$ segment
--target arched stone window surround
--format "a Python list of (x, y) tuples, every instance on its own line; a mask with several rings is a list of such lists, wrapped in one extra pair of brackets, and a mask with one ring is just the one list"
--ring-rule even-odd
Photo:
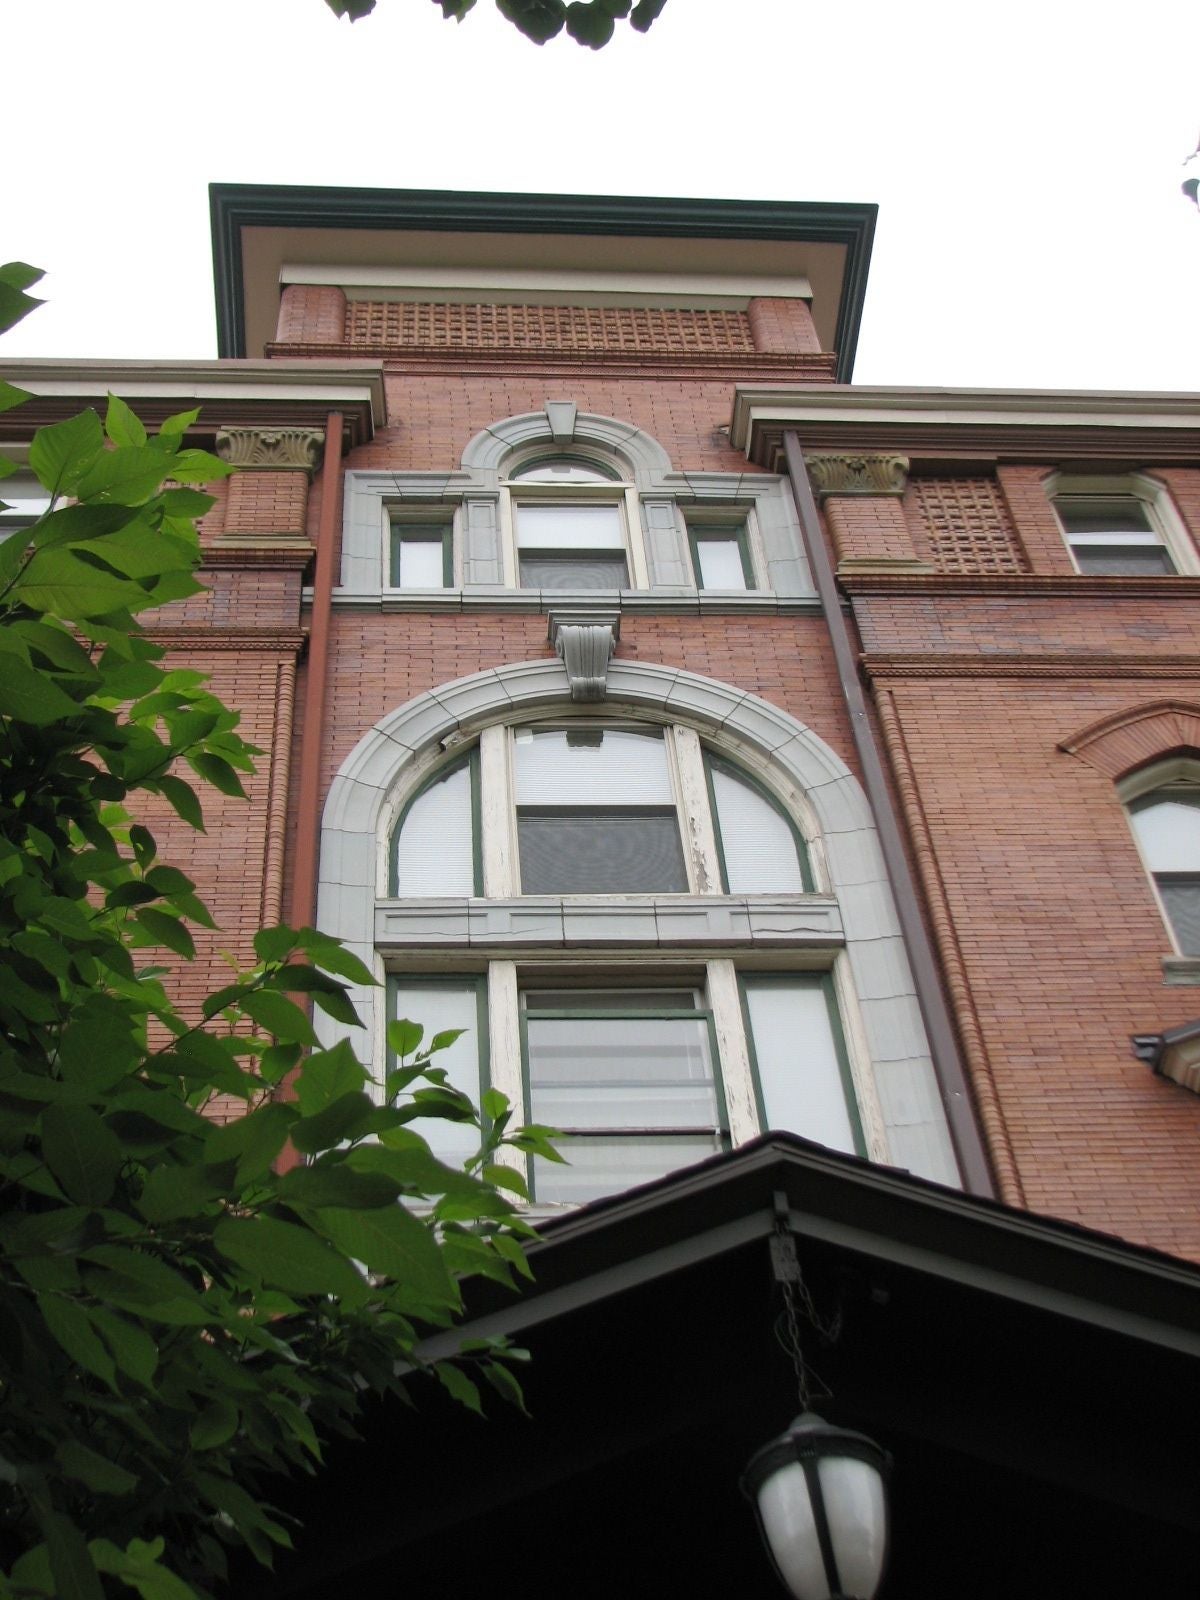
[[(476, 434), (465, 446), (458, 469), (436, 472), (403, 472), (351, 468), (345, 474), (341, 583), (335, 593), (335, 604), (381, 604), (390, 609), (456, 610), (467, 606), (516, 604), (525, 609), (537, 594), (544, 610), (554, 593), (516, 588), (507, 474), (533, 457), (560, 451), (618, 468), (624, 489), (632, 559), (631, 583), (640, 603), (694, 608), (698, 594), (684, 518), (694, 516), (744, 523), (756, 586), (742, 595), (699, 596), (702, 604), (756, 610), (815, 606), (815, 595), (791, 501), (779, 476), (758, 472), (677, 472), (661, 443), (629, 421), (576, 410), (570, 402), (547, 402), (547, 409), (498, 420)], [(405, 593), (390, 586), (388, 519), (396, 515), (454, 525), (453, 582), (444, 589)], [(570, 413), (571, 427), (564, 430), (562, 413)]]
[[(954, 1184), (957, 1176), (907, 957), (870, 809), (860, 785), (841, 759), (812, 729), (761, 698), (692, 672), (617, 660), (610, 669), (604, 715), (681, 722), (755, 774), (797, 818), (808, 841), (818, 886), (838, 898), (846, 959), (834, 961), (834, 975), (857, 1074), (870, 1080), (861, 1108), (869, 1122), (874, 1109), (884, 1144), (882, 1158)], [(382, 718), (348, 755), (330, 788), (324, 811), (318, 908), (318, 925), (343, 940), (382, 976), (385, 964), (375, 949), (375, 902), (386, 893), (388, 834), (401, 809), (448, 749), (490, 726), (547, 714), (575, 714), (561, 662), (538, 660), (486, 671), (430, 690)], [(383, 1022), (382, 990), (353, 995), (368, 1026), (354, 1041), (369, 1060)]]

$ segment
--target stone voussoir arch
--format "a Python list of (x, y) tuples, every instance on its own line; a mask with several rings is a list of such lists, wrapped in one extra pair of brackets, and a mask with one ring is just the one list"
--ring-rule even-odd
[(570, 430), (565, 432), (562, 419), (556, 415), (557, 428), (553, 426), (549, 410), (521, 414), (498, 421), (481, 430), (467, 444), (460, 459), (463, 470), (478, 474), (498, 473), (509, 456), (525, 447), (543, 445), (548, 449), (570, 449), (571, 445), (589, 444), (615, 454), (627, 463), (629, 476), (638, 481), (655, 479), (671, 471), (672, 463), (665, 449), (650, 435), (632, 423), (607, 416), (578, 411), (568, 402), (557, 402), (554, 409), (569, 413)]

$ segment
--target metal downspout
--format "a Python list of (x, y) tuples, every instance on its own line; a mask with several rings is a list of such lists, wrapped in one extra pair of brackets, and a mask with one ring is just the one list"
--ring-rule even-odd
[(864, 787), (874, 817), (886, 868), (891, 882), (936, 1074), (964, 1184), (969, 1193), (995, 1198), (996, 1189), (987, 1152), (977, 1125), (972, 1097), (905, 850), (859, 676), (856, 657), (798, 436), (790, 428), (783, 435), (784, 451), (808, 561), (829, 632), (841, 687), (862, 771)]

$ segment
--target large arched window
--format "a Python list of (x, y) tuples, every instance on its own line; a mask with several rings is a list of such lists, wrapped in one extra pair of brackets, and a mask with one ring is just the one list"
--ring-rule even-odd
[[(385, 716), (344, 761), (326, 800), (318, 925), (346, 940), (384, 982), (356, 994), (367, 1026), (357, 1041), (383, 1078), (385, 1020), (404, 1015), (438, 1030), (467, 1030), (442, 1060), (453, 1081), (475, 1096), (494, 1086), (528, 1117), (565, 1128), (573, 1164), (528, 1173), (536, 1200), (558, 1204), (614, 1191), (778, 1127), (952, 1184), (958, 1176), (870, 810), (852, 773), (812, 730), (765, 701), (707, 677), (617, 657), (609, 663), (606, 700), (591, 707), (572, 702), (565, 664), (546, 659), (511, 664), (440, 686)], [(453, 1126), (433, 1126), (441, 1149), (455, 1157)]]
[(1154, 885), (1163, 915), (1179, 955), (1200, 957), (1200, 762), (1181, 758), (1135, 774), (1122, 785), (1130, 820), (1146, 867)]
[[(484, 985), (493, 1019), (502, 1011), (517, 1035), (501, 1048), (518, 1049), (526, 1115), (565, 1133), (570, 1166), (537, 1162), (530, 1177), (535, 1199), (556, 1202), (592, 1199), (715, 1153), (729, 1144), (731, 1093), (765, 1126), (788, 1126), (844, 1150), (866, 1150), (828, 974), (791, 970), (758, 969), (750, 909), (778, 908), (812, 892), (811, 868), (801, 835), (777, 799), (739, 765), (707, 748), (691, 726), (577, 716), (488, 728), (477, 747), (439, 766), (401, 811), (392, 840), (391, 894), (398, 899), (500, 898), (532, 915), (530, 934), (513, 937), (521, 959), (482, 963), (482, 974), (392, 974), (392, 1014), (414, 1016), (431, 1005), (441, 1025), (468, 1026)], [(486, 1056), (460, 1043), (449, 1065), (462, 1086), (476, 1095), (489, 1081)], [(647, 922), (663, 930), (640, 957), (616, 950), (624, 926), (634, 948)], [(562, 926), (562, 940), (549, 956), (535, 952), (540, 917)], [(602, 949), (585, 937), (588, 920), (608, 926)], [(669, 920), (702, 896), (689, 928)], [(456, 1154), (453, 1127), (432, 1137)]]

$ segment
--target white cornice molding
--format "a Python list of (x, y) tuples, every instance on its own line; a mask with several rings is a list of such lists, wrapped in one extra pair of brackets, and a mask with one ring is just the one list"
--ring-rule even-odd
[(280, 269), (280, 283), (341, 287), (350, 300), (410, 300), (441, 303), (489, 302), (578, 305), (654, 305), (701, 309), (744, 309), (752, 298), (797, 298), (812, 301), (812, 284), (805, 274), (773, 275), (556, 269), (395, 266), (354, 264), (310, 264), (285, 262)]
[(95, 399), (116, 388), (126, 399), (157, 399), (211, 403), (227, 400), (320, 404), (332, 410), (346, 405), (369, 406), (374, 427), (382, 426), (386, 417), (382, 362), (366, 360), (331, 361), (309, 360), (208, 360), (186, 361), (56, 360), (28, 358), (4, 362), (5, 378), (39, 398)]
[(968, 389), (815, 385), (778, 387), (737, 385), (730, 429), (730, 443), (749, 454), (758, 433), (822, 422), (920, 427), (933, 425), (969, 427), (1087, 427), (1200, 429), (1200, 394), (1182, 392)]

